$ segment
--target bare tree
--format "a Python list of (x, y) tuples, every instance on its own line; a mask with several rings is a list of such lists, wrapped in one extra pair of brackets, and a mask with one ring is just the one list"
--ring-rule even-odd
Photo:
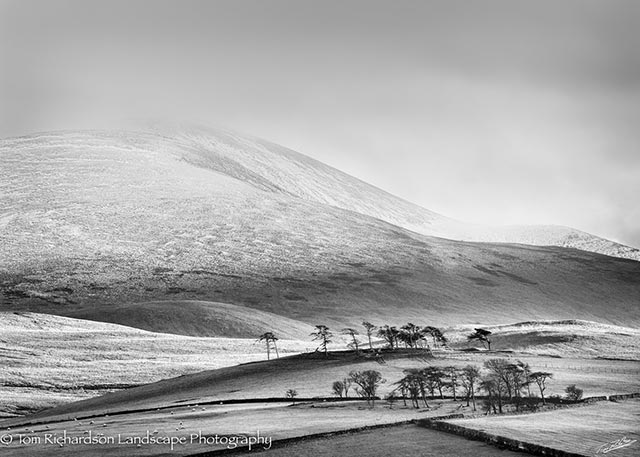
[(484, 362), (485, 367), (489, 372), (483, 383), (490, 397), (496, 397), (499, 411), (502, 414), (503, 399), (505, 396), (512, 397), (513, 385), (513, 365), (507, 359), (490, 359)]
[(406, 407), (406, 394), (408, 393), (414, 408), (419, 408), (419, 401), (421, 398), (427, 408), (429, 407), (426, 397), (426, 389), (424, 373), (421, 370), (413, 368), (404, 370), (405, 376), (397, 382), (395, 383), (401, 391), (402, 393), (404, 404)]
[(530, 370), (529, 365), (519, 360), (515, 363), (509, 364), (507, 367), (507, 374), (508, 384), (510, 388), (509, 391), (510, 399), (515, 397), (516, 401), (516, 407), (519, 411), (522, 395), (522, 391), (526, 386), (530, 395), (529, 385), (531, 381), (530, 378)]
[(366, 334), (368, 339), (370, 350), (373, 350), (372, 343), (372, 339), (371, 339), (373, 332), (376, 327), (376, 326), (367, 321), (363, 321), (362, 324), (366, 330)]
[(258, 340), (260, 342), (265, 342), (267, 351), (268, 360), (270, 360), (270, 353), (272, 344), (279, 359), (279, 356), (276, 342), (277, 342), (278, 338), (274, 334), (273, 332), (266, 332), (260, 336)]
[(332, 386), (332, 388), (333, 392), (341, 398), (343, 397), (344, 391), (344, 383), (341, 381), (335, 381)]
[(352, 384), (352, 380), (349, 378), (344, 378), (342, 382), (343, 382), (344, 390), (345, 397), (348, 397), (348, 394)]
[(442, 346), (446, 346), (448, 342), (448, 340), (443, 333), (439, 328), (434, 328), (433, 333), (434, 334), (432, 334), (436, 341), (438, 343)]
[(546, 404), (544, 393), (546, 389), (546, 381), (553, 377), (552, 373), (546, 372), (534, 372), (530, 374), (530, 379), (538, 385), (540, 392), (543, 404)]
[(406, 401), (407, 393), (409, 393), (409, 382), (406, 376), (401, 379), (395, 383), (398, 387), (393, 391), (395, 391), (399, 390), (403, 400), (404, 406), (408, 406), (407, 405)]
[(486, 391), (487, 395), (485, 401), (485, 407), (488, 414), (492, 409), (495, 415), (497, 414), (496, 405), (497, 403), (500, 413), (502, 413), (502, 393), (503, 385), (501, 379), (492, 374), (480, 380), (480, 388)]
[(393, 349), (397, 348), (398, 344), (398, 338), (399, 332), (396, 327), (391, 326), (387, 325), (383, 325), (385, 326), (380, 327), (377, 332), (378, 336), (382, 337), (388, 343), (390, 348)]
[(435, 397), (435, 390), (437, 389), (439, 393), (440, 399), (444, 398), (442, 389), (446, 386), (446, 374), (441, 368), (433, 366), (429, 366), (420, 371), (423, 377), (427, 387), (430, 391), (432, 397)]
[(408, 323), (403, 325), (398, 333), (398, 337), (401, 337), (407, 346), (411, 348), (415, 348), (417, 346), (417, 342), (420, 338), (420, 328), (416, 325), (412, 323)]
[(405, 330), (401, 328), (398, 332), (397, 339), (398, 337), (398, 341), (405, 345), (403, 347), (408, 348), (413, 347), (413, 342), (411, 338), (411, 335)]
[(421, 329), (421, 332), (424, 336), (428, 335), (432, 337), (433, 343), (434, 348), (439, 344), (444, 346), (447, 342), (447, 339), (439, 328), (431, 326), (427, 326)]
[(348, 393), (350, 389), (352, 381), (348, 378), (333, 382), (332, 388), (333, 392), (337, 394), (340, 397), (348, 397)]
[(427, 336), (424, 331), (424, 329), (420, 329), (418, 334), (416, 343), (416, 347), (419, 347), (428, 351), (430, 351), (430, 347), (428, 342), (427, 340)]
[(530, 369), (528, 364), (518, 361), (514, 363), (506, 359), (498, 358), (487, 360), (484, 364), (485, 368), (489, 371), (489, 376), (485, 379), (487, 390), (491, 389), (490, 396), (495, 394), (500, 413), (502, 413), (503, 399), (506, 397), (515, 404), (517, 410), (519, 410), (522, 403), (522, 391), (531, 381)]
[(373, 370), (366, 370), (362, 371), (354, 371), (350, 372), (349, 377), (353, 382), (359, 386), (359, 394), (367, 399), (367, 403), (374, 407), (375, 403), (375, 396), (379, 385), (385, 382), (380, 372)]
[(442, 369), (448, 377), (449, 381), (448, 380), (447, 386), (452, 390), (453, 396), (453, 400), (457, 402), (457, 388), (459, 381), (459, 369), (454, 366), (449, 366)]
[(513, 390), (513, 378), (514, 364), (512, 364), (506, 359), (499, 358), (497, 359), (490, 359), (484, 362), (484, 367), (490, 371), (488, 372), (500, 379), (502, 385), (505, 387), (507, 396), (511, 399)]
[(469, 406), (469, 400), (471, 399), (473, 403), (473, 410), (476, 411), (475, 394), (475, 390), (480, 377), (480, 371), (476, 366), (468, 365), (463, 368), (461, 374), (462, 384), (464, 388), (467, 402), (467, 406)]
[[(468, 341), (477, 340), (481, 341), (483, 345), (490, 351), (491, 349), (491, 342), (489, 336), (492, 332), (488, 330), (481, 328), (474, 328), (475, 332), (467, 336)], [(486, 342), (486, 346), (485, 345)]]
[(326, 356), (328, 356), (327, 346), (332, 340), (333, 335), (330, 331), (328, 327), (324, 325), (316, 325), (316, 332), (311, 333), (311, 336), (314, 336), (313, 340), (320, 340), (320, 344), (318, 348), (319, 349), (321, 348)]
[(356, 354), (359, 354), (359, 343), (356, 337), (359, 333), (355, 329), (351, 328), (344, 328), (341, 333), (349, 335), (352, 339), (352, 341), (351, 345), (354, 347)]

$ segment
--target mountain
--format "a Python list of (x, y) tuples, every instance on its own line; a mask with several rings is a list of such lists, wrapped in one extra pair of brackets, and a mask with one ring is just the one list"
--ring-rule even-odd
[[(538, 319), (583, 319), (636, 327), (640, 322), (640, 262), (567, 247), (573, 244), (634, 257), (634, 250), (568, 228), (504, 228), (502, 233), (484, 228), (470, 227), (407, 202), (305, 156), (265, 141), (221, 131), (167, 129), (163, 131), (60, 132), (3, 140), (0, 145), (0, 309), (36, 311), (137, 326), (148, 330), (207, 335), (202, 318), (212, 313), (209, 303), (230, 305), (225, 311), (236, 320), (264, 319), (252, 309), (311, 324), (356, 325), (364, 319), (398, 324), (408, 320), (436, 324), (491, 322), (496, 324)], [(558, 244), (563, 247), (456, 241), (463, 235), (525, 238), (531, 244)]]
[(326, 204), (373, 217), (424, 235), (467, 241), (515, 243), (533, 245), (570, 247), (617, 257), (640, 260), (640, 250), (627, 246), (568, 227), (547, 225), (521, 226), (487, 226), (465, 223), (449, 218), (406, 201), (315, 160), (284, 147), (256, 138), (224, 132), (192, 128), (172, 131), (172, 138), (180, 143), (183, 150), (188, 152), (182, 157), (190, 163), (233, 176), (241, 180), (261, 184), (264, 189), (283, 192), (305, 200)]

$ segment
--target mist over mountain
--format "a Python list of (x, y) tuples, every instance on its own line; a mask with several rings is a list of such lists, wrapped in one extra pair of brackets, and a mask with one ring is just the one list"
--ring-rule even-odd
[[(56, 132), (0, 141), (0, 295), (3, 310), (28, 310), (114, 322), (154, 330), (193, 334), (211, 334), (200, 324), (208, 318), (217, 319), (213, 334), (221, 337), (233, 322), (233, 335), (244, 334), (237, 326), (244, 311), (251, 320), (251, 308), (302, 322), (299, 327), (320, 322), (338, 325), (358, 323), (363, 319), (397, 322), (412, 320), (437, 324), (487, 322), (506, 323), (518, 320), (578, 318), (632, 326), (640, 323), (640, 251), (569, 228), (546, 226), (492, 228), (465, 224), (419, 207), (292, 150), (258, 139), (221, 130), (166, 128), (162, 130)], [(166, 313), (177, 304), (184, 312)]]

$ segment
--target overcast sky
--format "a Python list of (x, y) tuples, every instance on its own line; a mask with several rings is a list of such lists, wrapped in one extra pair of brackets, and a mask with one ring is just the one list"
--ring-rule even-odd
[(223, 126), (272, 140), (318, 159), (427, 208), (464, 221), (495, 224), (532, 223), (568, 225), (640, 248), (640, 2), (607, 0), (385, 1), (239, 1), (58, 1), (0, 0), (0, 138), (45, 130), (108, 127), (116, 120), (138, 117), (169, 118)]

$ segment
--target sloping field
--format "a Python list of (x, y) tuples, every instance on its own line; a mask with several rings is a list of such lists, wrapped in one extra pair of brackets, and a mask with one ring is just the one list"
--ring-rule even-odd
[[(0, 415), (23, 414), (124, 388), (209, 369), (214, 369), (267, 358), (264, 347), (253, 339), (199, 338), (149, 332), (123, 326), (31, 313), (0, 313)], [(305, 350), (312, 343), (281, 339), (278, 343), (281, 354), (289, 354)]]
[[(428, 363), (442, 365), (475, 363), (481, 365), (481, 354), (473, 354), (471, 359), (455, 358), (428, 360), (406, 352), (402, 354), (385, 354), (386, 364), (356, 360), (352, 354), (334, 354), (328, 359), (308, 355), (249, 364), (185, 376), (59, 407), (30, 417), (5, 420), (0, 426), (15, 441), (3, 449), (3, 455), (16, 456), (50, 455), (57, 445), (44, 442), (19, 441), (19, 436), (42, 439), (46, 435), (78, 437), (111, 437), (122, 440), (123, 444), (108, 443), (104, 445), (64, 444), (65, 455), (185, 455), (221, 448), (225, 445), (189, 441), (192, 435), (209, 437), (220, 436), (267, 436), (274, 440), (457, 413), (473, 413), (460, 401), (430, 400), (430, 410), (406, 408), (399, 402), (391, 409), (382, 401), (372, 410), (360, 402), (319, 402), (291, 407), (291, 402), (218, 405), (220, 400), (231, 398), (263, 398), (283, 395), (285, 388), (296, 388), (301, 396), (327, 395), (332, 381), (343, 376), (351, 369), (379, 369), (388, 380), (380, 390), (380, 395), (387, 393), (405, 368), (424, 366)], [(514, 419), (524, 436), (514, 435), (518, 439), (537, 435), (548, 446), (575, 445), (590, 430), (601, 427), (591, 440), (597, 442), (637, 425), (637, 411), (633, 409), (614, 412), (607, 402), (599, 402), (595, 411), (588, 406), (531, 415), (475, 419), (463, 422), (481, 421), (481, 427), (487, 429), (482, 421), (507, 420), (494, 426), (502, 432)], [(451, 453), (458, 449), (480, 455), (495, 455), (482, 443), (468, 441), (464, 446), (462, 439), (417, 428), (395, 435), (392, 430), (376, 433), (378, 437), (389, 436), (388, 444), (380, 443), (381, 455), (386, 455), (397, 444), (399, 451), (415, 449), (416, 443), (424, 443), (426, 456), (442, 447)], [(628, 362), (590, 361), (608, 364), (608, 374), (591, 369), (593, 379), (599, 379), (599, 387), (612, 391), (617, 381), (623, 390), (638, 389), (639, 367), (632, 368)], [(336, 450), (333, 440), (347, 448), (359, 445), (362, 451), (374, 448), (379, 441), (367, 435), (354, 434), (296, 443), (283, 448), (274, 447), (274, 455), (288, 455), (301, 449), (314, 449), (324, 443), (331, 449)], [(172, 450), (166, 445), (137, 445), (125, 442), (128, 437), (144, 437), (147, 432), (153, 436), (182, 438), (188, 441)], [(524, 358), (535, 370), (548, 358)], [(573, 421), (580, 422), (579, 433), (571, 432)], [(624, 426), (614, 429), (612, 421), (618, 418)], [(558, 392), (558, 385), (550, 384), (549, 393)]]
[(258, 399), (283, 397), (287, 389), (295, 389), (301, 398), (324, 397), (332, 395), (331, 386), (334, 381), (343, 379), (350, 371), (371, 369), (380, 371), (387, 382), (381, 386), (379, 395), (383, 396), (395, 388), (393, 384), (403, 376), (403, 369), (429, 366), (464, 366), (471, 364), (481, 367), (486, 359), (498, 357), (513, 357), (528, 362), (533, 371), (550, 371), (555, 374), (553, 381), (548, 383), (546, 395), (563, 394), (566, 385), (574, 383), (585, 389), (585, 396), (634, 392), (640, 390), (640, 366), (639, 362), (623, 361), (576, 359), (562, 359), (514, 354), (453, 353), (439, 354), (434, 358), (430, 358), (420, 351), (399, 350), (384, 354), (385, 363), (381, 364), (363, 355), (358, 357), (351, 352), (332, 353), (328, 358), (320, 353), (302, 354), (275, 360), (249, 363), (237, 366), (205, 371), (121, 391), (43, 411), (32, 418), (65, 419), (69, 417), (111, 413), (136, 409), (152, 409), (174, 405), (210, 402), (232, 399)]
[[(305, 455), (335, 456), (338, 449), (342, 455), (381, 457), (403, 455), (418, 455), (428, 457), (456, 457), (466, 455), (485, 457), (513, 457), (530, 455), (499, 450), (486, 444), (410, 425), (383, 427), (361, 432), (341, 434), (321, 438), (297, 440), (288, 444), (279, 444), (276, 440), (296, 438), (319, 433), (339, 432), (351, 428), (381, 425), (438, 414), (380, 407), (373, 410), (351, 405), (327, 405), (323, 407), (285, 407), (278, 405), (266, 408), (262, 404), (252, 408), (233, 408), (210, 406), (195, 409), (177, 408), (172, 416), (167, 412), (133, 414), (125, 420), (114, 422), (115, 417), (97, 418), (92, 425), (87, 421), (75, 421), (50, 424), (49, 428), (41, 427), (12, 429), (11, 436), (43, 437), (45, 433), (61, 436), (64, 429), (72, 437), (87, 437), (87, 431), (107, 437), (121, 437), (122, 442), (131, 437), (145, 436), (150, 423), (152, 436), (182, 438), (187, 442), (175, 444), (173, 451), (170, 445), (144, 445), (140, 446), (124, 444), (102, 445), (66, 445), (62, 451), (68, 456), (130, 456), (189, 455), (228, 448), (234, 449), (234, 444), (205, 443), (207, 439), (214, 440), (215, 435), (237, 437), (243, 436), (268, 438), (272, 441), (253, 445), (251, 452), (233, 455), (296, 456)], [(50, 455), (61, 450), (59, 446), (45, 443), (23, 445), (13, 444), (3, 449), (3, 455), (14, 457)]]
[[(34, 313), (0, 313), (0, 356), (3, 360), (0, 370), (0, 414), (23, 414), (99, 395), (108, 392), (186, 374), (266, 359), (264, 345), (256, 342), (257, 333), (251, 339), (229, 338), (198, 338), (142, 331), (129, 327)], [(491, 328), (494, 332), (494, 347), (498, 350), (510, 349), (500, 337), (501, 328), (510, 334), (509, 338), (520, 346), (526, 341), (530, 344), (523, 353), (475, 353), (439, 351), (436, 359), (409, 359), (407, 353), (389, 354), (386, 366), (368, 362), (363, 365), (383, 371), (389, 380), (401, 377), (402, 368), (429, 364), (463, 366), (468, 363), (480, 366), (489, 357), (504, 357), (525, 358), (533, 367), (556, 373), (549, 391), (561, 394), (564, 386), (576, 382), (589, 396), (633, 391), (638, 385), (633, 376), (640, 376), (640, 364), (632, 361), (640, 359), (640, 349), (636, 330), (586, 322), (568, 323), (530, 323)], [(224, 393), (223, 384), (212, 382), (210, 395), (219, 395), (223, 398), (278, 397), (289, 387), (296, 388), (305, 396), (329, 395), (331, 383), (366, 361), (343, 355), (344, 360), (319, 361), (308, 364), (311, 374), (284, 371), (281, 378), (275, 377), (276, 384), (268, 388), (260, 387), (260, 372), (256, 378)], [(281, 355), (314, 350), (317, 345), (306, 333), (298, 340), (280, 339), (278, 345)], [(459, 330), (445, 333), (455, 347), (470, 347), (464, 337), (469, 331)], [(588, 360), (580, 357), (611, 357), (622, 355), (621, 348), (626, 348), (625, 357), (631, 361)], [(337, 335), (330, 348), (340, 349), (345, 342)], [(558, 333), (564, 331), (568, 342), (557, 343)], [(537, 330), (535, 342), (530, 334), (531, 329)], [(553, 352), (563, 358), (543, 356)], [(587, 340), (593, 347), (583, 348)], [(517, 336), (520, 329), (522, 342)]]
[[(27, 457), (46, 456), (61, 451), (70, 456), (150, 456), (187, 455), (232, 447), (226, 443), (214, 442), (215, 437), (261, 436), (273, 440), (297, 438), (319, 433), (328, 433), (369, 426), (377, 426), (446, 413), (454, 409), (455, 405), (446, 402), (429, 412), (400, 408), (390, 409), (381, 405), (371, 409), (359, 402), (349, 403), (304, 404), (293, 406), (289, 404), (219, 405), (200, 405), (196, 407), (179, 407), (163, 410), (58, 422), (26, 427), (13, 427), (4, 435), (13, 437), (13, 442), (8, 446), (3, 446), (3, 455), (15, 457)], [(61, 438), (65, 432), (70, 437), (86, 437), (91, 436), (100, 438), (113, 437), (115, 442), (102, 445), (65, 444), (61, 446), (44, 442), (45, 433)], [(139, 446), (125, 442), (132, 437), (144, 437), (147, 433), (155, 437), (166, 437), (185, 440), (172, 448), (170, 444), (145, 444)], [(20, 443), (20, 435), (43, 440), (38, 443)], [(270, 445), (264, 443), (251, 448), (254, 453)], [(479, 443), (472, 443), (466, 449), (483, 448)], [(415, 432), (420, 433), (425, 430), (415, 427)], [(427, 432), (425, 436), (433, 435)]]
[[(586, 406), (541, 413), (515, 416), (489, 416), (475, 419), (449, 420), (447, 422), (518, 440), (581, 454), (587, 456), (611, 454), (616, 456), (625, 457), (637, 456), (640, 452), (640, 400), (635, 399), (618, 402), (599, 402)], [(616, 441), (618, 444), (631, 443), (623, 447), (616, 447)]]
[[(312, 325), (267, 312), (231, 304), (188, 300), (176, 301), (163, 301), (136, 303), (132, 305), (116, 305), (107, 309), (100, 313), (100, 321), (124, 324), (133, 327), (157, 332), (196, 336), (244, 338), (256, 338), (268, 331), (275, 333), (279, 338), (286, 339), (306, 340), (314, 329)], [(71, 313), (75, 318), (92, 318), (96, 311), (90, 309), (80, 309)]]
[[(267, 179), (257, 164), (254, 171), (231, 158), (240, 153), (223, 138), (217, 147), (149, 134), (87, 132), (45, 135), (4, 141), (0, 147), (0, 212), (3, 222), (0, 231), (0, 308), (6, 310), (28, 310), (126, 324), (134, 321), (149, 330), (211, 335), (211, 330), (201, 323), (204, 307), (191, 305), (195, 312), (181, 312), (171, 326), (163, 316), (149, 311), (149, 305), (126, 308), (137, 303), (192, 300), (231, 304), (272, 313), (309, 324), (324, 323), (334, 327), (358, 324), (364, 319), (386, 322), (427, 321), (434, 326), (493, 321), (500, 324), (523, 320), (580, 318), (630, 326), (640, 325), (640, 263), (567, 248), (457, 242), (420, 235), (373, 217), (336, 206), (317, 189), (322, 176), (336, 172), (291, 153), (290, 169), (281, 164), (281, 180)], [(308, 186), (319, 199), (295, 194), (291, 185), (300, 168), (325, 170), (312, 180), (302, 172), (297, 186)], [(328, 178), (328, 187), (350, 187), (345, 174), (340, 185)], [(230, 325), (227, 336), (238, 335), (238, 329)], [(254, 159), (261, 157), (257, 145)], [(356, 190), (365, 184), (352, 183)]]
[[(527, 352), (540, 355), (547, 355), (560, 357), (625, 359), (640, 361), (640, 330), (626, 327), (609, 325), (579, 320), (568, 320), (564, 321), (546, 321), (524, 322), (514, 324), (486, 326), (482, 327), (491, 331), (492, 350)], [(482, 344), (476, 341), (471, 343), (466, 337), (473, 332), (473, 326), (459, 326), (446, 329), (446, 336), (451, 346), (458, 349), (472, 347), (483, 349)]]

